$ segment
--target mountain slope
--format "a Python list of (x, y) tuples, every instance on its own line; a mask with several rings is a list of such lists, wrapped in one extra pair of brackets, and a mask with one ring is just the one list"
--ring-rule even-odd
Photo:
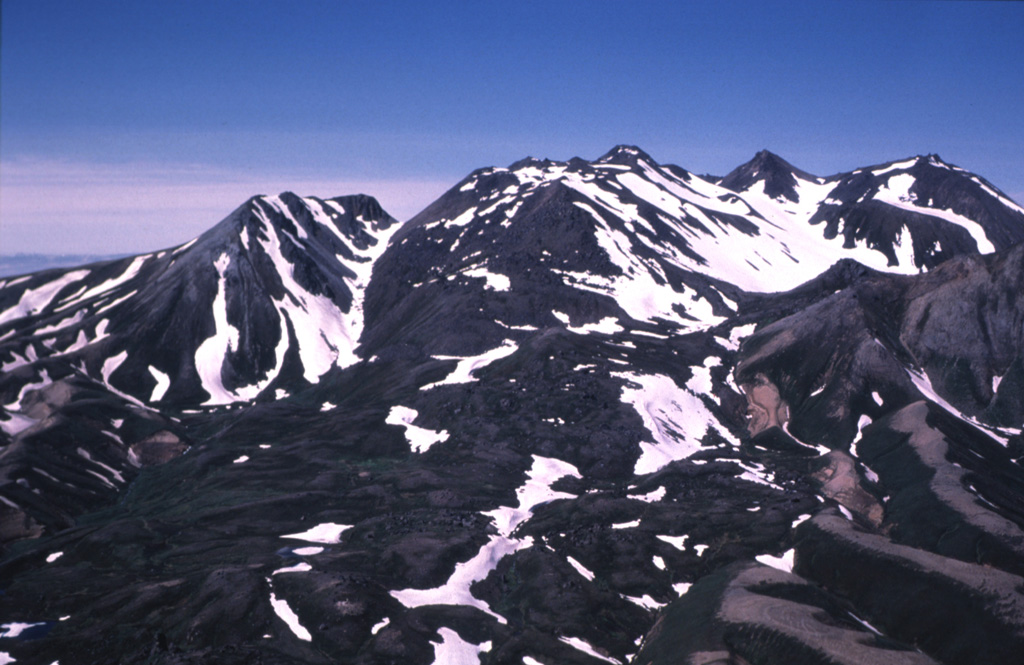
[(190, 404), (225, 404), (252, 399), (264, 392), (315, 383), (330, 367), (353, 364), (361, 323), (361, 300), (375, 257), (382, 252), (395, 223), (372, 198), (354, 197), (331, 199), (300, 198), (288, 193), (278, 197), (254, 197), (209, 232), (175, 249), (67, 271), (49, 271), (6, 281), (0, 288), (0, 351), (7, 356), (6, 373), (39, 359), (61, 357), (64, 362), (145, 403)]
[(201, 237), (174, 249), (70, 270), (53, 270), (7, 280), (0, 288), (0, 412), (1, 470), (11, 500), (0, 508), (3, 540), (70, 526), (77, 514), (108, 504), (132, 481), (141, 466), (164, 462), (186, 451), (190, 440), (180, 422), (180, 409), (279, 397), (312, 384), (333, 367), (352, 365), (362, 324), (362, 298), (374, 261), (397, 225), (372, 198), (357, 196), (322, 200), (285, 194), (278, 197), (254, 197)]
[[(809, 175), (764, 150), (752, 160), (723, 178), (720, 184), (746, 197), (767, 212), (784, 213), (821, 228), (822, 237), (842, 240), (843, 248), (857, 252), (854, 258), (872, 267), (911, 273), (917, 268), (931, 268), (954, 255), (969, 252), (988, 253), (1021, 242), (1020, 231), (1024, 210), (983, 178), (942, 161), (937, 155), (920, 156), (823, 178)], [(886, 261), (879, 265), (879, 253)]]
[[(866, 170), (875, 185), (910, 173), (917, 201), (944, 201), (930, 179), (936, 167), (987, 200), (980, 236), (931, 212), (900, 218), (915, 238), (965, 238), (941, 242), (944, 262), (890, 265), (883, 248), (826, 238), (828, 223), (811, 223), (839, 204), (835, 188), (860, 176), (813, 177), (766, 153), (716, 184), (622, 145), (594, 162), (529, 160), (475, 172), (400, 228), (368, 199), (333, 199), (347, 212), (331, 224), (317, 213), (331, 203), (282, 195), (253, 201), (179, 253), (32, 276), (0, 288), (0, 310), (19, 318), (0, 331), (11, 368), (1, 379), (9, 441), (0, 456), (8, 549), (0, 565), (0, 652), (24, 662), (295, 663), (673, 663), (677, 662), (1014, 663), (1024, 643), (1024, 488), (1021, 390), (1024, 252), (1013, 204), (972, 174), (929, 164)], [(42, 343), (60, 315), (89, 340), (102, 314), (108, 337), (63, 355)], [(878, 200), (862, 224), (887, 238), (904, 209)], [(123, 282), (57, 312), (71, 293), (117, 279)], [(150, 364), (170, 378), (160, 400), (144, 377)], [(172, 373), (163, 356), (196, 370)], [(998, 251), (977, 256), (982, 237)], [(170, 322), (206, 327), (196, 334)]]

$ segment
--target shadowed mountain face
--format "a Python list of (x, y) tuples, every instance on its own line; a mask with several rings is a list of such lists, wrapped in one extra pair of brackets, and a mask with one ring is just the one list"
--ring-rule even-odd
[(1024, 211), (982, 178), (928, 155), (822, 179), (765, 151), (717, 182), (656, 161), (637, 148), (621, 145), (593, 162), (529, 160), (474, 172), (412, 220), (399, 225), (370, 197), (255, 197), (197, 240), (161, 253), (0, 279), (0, 661), (92, 663), (1016, 663), (1024, 646), (1024, 301)]

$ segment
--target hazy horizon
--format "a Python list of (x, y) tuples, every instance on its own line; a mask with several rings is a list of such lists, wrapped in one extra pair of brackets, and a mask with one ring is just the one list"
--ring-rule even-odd
[(288, 192), (325, 197), (362, 193), (376, 197), (390, 214), (404, 221), (476, 168), (507, 165), (525, 156), (594, 159), (618, 143), (637, 144), (660, 162), (721, 176), (765, 148), (819, 176), (930, 152), (983, 176), (1019, 202), (1024, 198), (1024, 125), (1021, 121), (1024, 9), (1020, 3), (679, 3), (519, 3), (515, 5), (297, 3), (286, 8), (277, 2), (69, 3), (13, 1), (3, 3), (0, 72), (0, 254), (126, 254), (152, 251), (187, 241), (217, 223), (252, 195)]

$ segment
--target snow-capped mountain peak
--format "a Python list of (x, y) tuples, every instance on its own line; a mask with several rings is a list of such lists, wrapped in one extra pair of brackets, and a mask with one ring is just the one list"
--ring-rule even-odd
[[(881, 187), (893, 176), (904, 172), (914, 164), (895, 163), (873, 176), (866, 172), (822, 178), (799, 169), (766, 150), (716, 183), (673, 166), (661, 165), (637, 147), (622, 145), (591, 162), (577, 158), (564, 162), (530, 159), (517, 162), (508, 167), (477, 171), (411, 222), (403, 235), (421, 227), (434, 233), (432, 243), (451, 235), (453, 252), (468, 247), (460, 238), (488, 231), (496, 235), (537, 212), (530, 200), (554, 202), (552, 187), (567, 190), (569, 204), (590, 215), (596, 224), (595, 239), (615, 267), (595, 269), (606, 278), (615, 272), (624, 276), (646, 273), (663, 288), (671, 282), (664, 270), (694, 272), (752, 291), (784, 291), (816, 275), (840, 259), (850, 257), (878, 270), (915, 273), (935, 265), (949, 256), (974, 248), (989, 252), (995, 246), (977, 224), (934, 208), (918, 209), (900, 202), (907, 195), (892, 188), (911, 186), (907, 178), (893, 180), (890, 189)], [(871, 227), (862, 226), (846, 209), (860, 206), (870, 199), (885, 205), (886, 214)], [(850, 201), (850, 181), (870, 188)], [(965, 172), (943, 169), (954, 178), (970, 181)], [(1013, 233), (995, 244), (1005, 246)], [(669, 288), (679, 294), (681, 284)], [(594, 282), (591, 288), (608, 291)], [(920, 214), (930, 215), (923, 225)]]
[(286, 192), (280, 195), (253, 197), (211, 230), (177, 248), (68, 271), (50, 271), (7, 282), (3, 294), (8, 305), (0, 313), (0, 338), (16, 330), (34, 334), (6, 348), (6, 371), (55, 354), (64, 357), (83, 372), (142, 402), (170, 401), (185, 404), (223, 404), (254, 399), (262, 393), (279, 394), (316, 381), (331, 368), (352, 365), (362, 326), (362, 299), (374, 264), (397, 225), (371, 197), (353, 196), (332, 199), (302, 198)]
[(802, 203), (800, 195), (801, 183), (821, 184), (824, 179), (812, 175), (795, 167), (779, 156), (767, 150), (761, 150), (747, 163), (738, 167), (724, 177), (719, 183), (723, 187), (736, 191), (751, 191), (759, 182), (761, 186), (758, 191), (771, 199), (796, 203)]

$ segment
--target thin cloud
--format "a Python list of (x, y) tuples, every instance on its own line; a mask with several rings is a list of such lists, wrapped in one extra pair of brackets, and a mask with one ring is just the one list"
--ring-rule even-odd
[(184, 242), (213, 226), (252, 195), (292, 191), (299, 195), (327, 197), (361, 193), (376, 197), (390, 214), (403, 221), (413, 216), (450, 187), (454, 182), (426, 179), (323, 178), (299, 174), (255, 174), (204, 166), (136, 164), (99, 164), (46, 160), (18, 160), (0, 163), (0, 253), (101, 253), (150, 251)]

